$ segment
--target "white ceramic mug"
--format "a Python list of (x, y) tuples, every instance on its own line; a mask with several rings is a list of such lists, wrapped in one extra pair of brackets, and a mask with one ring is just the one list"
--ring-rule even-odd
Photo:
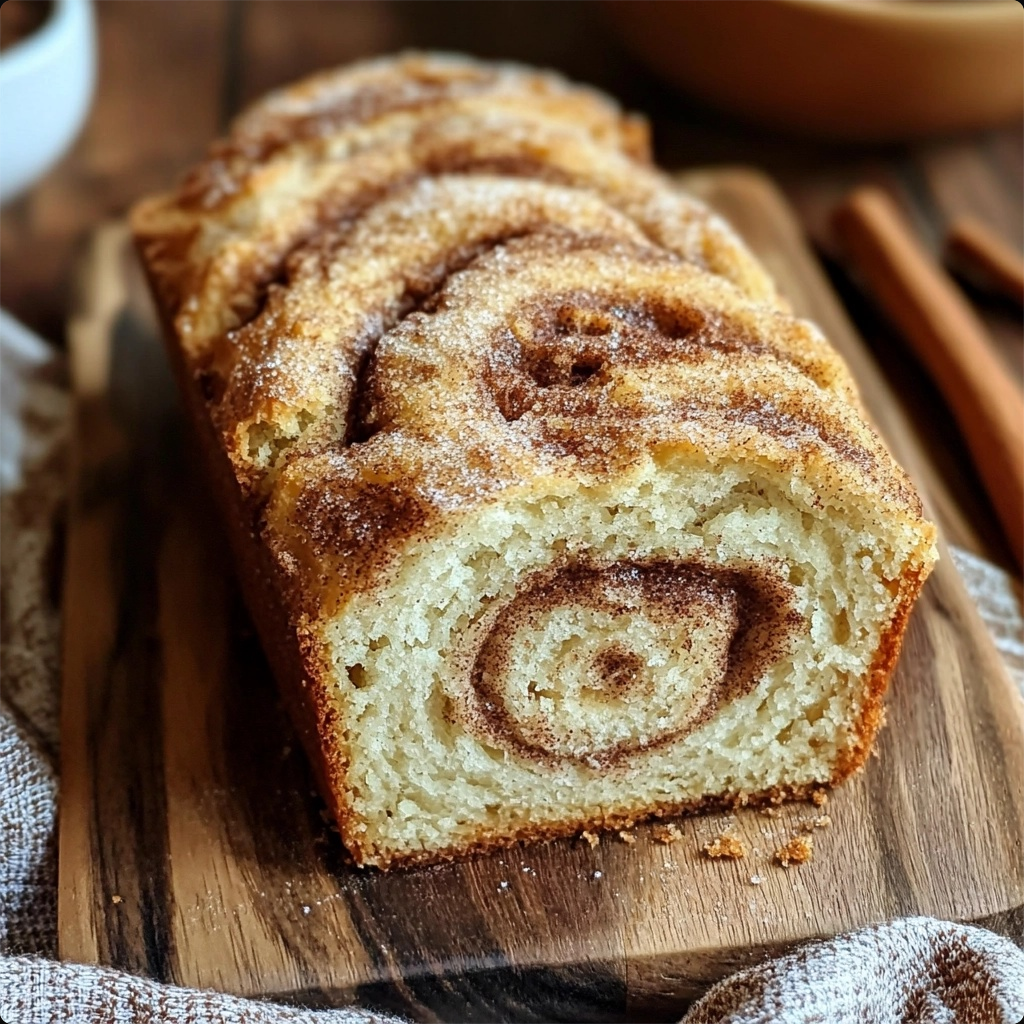
[(93, 11), (89, 0), (54, 0), (53, 8), (45, 22), (35, 31), (17, 42), (0, 55), (0, 202), (5, 202), (32, 184), (54, 164), (73, 142), (85, 119), (92, 95), (95, 75), (95, 52)]

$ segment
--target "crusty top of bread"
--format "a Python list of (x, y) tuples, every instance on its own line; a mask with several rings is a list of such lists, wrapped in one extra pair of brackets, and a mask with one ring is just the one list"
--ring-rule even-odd
[(864, 418), (847, 368), (813, 325), (789, 316), (769, 277), (724, 222), (647, 165), (644, 130), (603, 97), (548, 74), (454, 58), (413, 55), (320, 75), (269, 97), (248, 110), (177, 191), (137, 206), (132, 222), (166, 320), (172, 325), (261, 529), (305, 615), (325, 615), (384, 572), (404, 545), (428, 538), (442, 521), (510, 489), (596, 487), (607, 473), (649, 459), (757, 460), (781, 475), (799, 466), (829, 495), (854, 495), (916, 520), (922, 512), (915, 491)]
[(425, 176), (492, 172), (590, 188), (611, 200), (629, 204), (658, 242), (741, 282), (748, 292), (774, 297), (774, 284), (725, 224), (694, 200), (678, 196), (667, 180), (647, 165), (647, 131), (641, 119), (624, 115), (610, 99), (551, 74), (506, 64), (482, 64), (462, 57), (412, 54), (397, 58), (377, 60), (318, 75), (266, 97), (248, 109), (176, 190), (137, 205), (132, 225), (151, 265), (159, 268), (162, 301), (173, 313), (182, 343), (193, 351), (252, 315), (266, 286), (282, 274), (288, 255), (328, 225), (352, 220), (391, 190)]
[(822, 499), (843, 493), (920, 516), (917, 494), (878, 438), (863, 421), (846, 368), (814, 326), (744, 297), (734, 286), (661, 251), (599, 236), (542, 233), (510, 241), (451, 277), (425, 310), (411, 314), (383, 338), (361, 371), (347, 439), (312, 446), (282, 467), (265, 510), (266, 520), (295, 564), (297, 580), (319, 579), (299, 595), (310, 607), (333, 608), (346, 592), (361, 589), (414, 537), (424, 537), (447, 516), (516, 489), (597, 487), (610, 471), (627, 472), (631, 463), (699, 454), (702, 459), (756, 461), (782, 475), (798, 469), (819, 483)]

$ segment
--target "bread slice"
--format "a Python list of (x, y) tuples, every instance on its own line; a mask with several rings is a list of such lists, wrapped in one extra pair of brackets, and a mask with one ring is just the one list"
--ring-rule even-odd
[[(769, 799), (840, 781), (863, 764), (882, 717), (882, 697), (912, 605), (935, 559), (935, 534), (911, 485), (866, 422), (847, 369), (815, 327), (788, 314), (766, 275), (728, 228), (695, 201), (679, 197), (631, 152), (608, 104), (547, 77), (419, 56), (322, 77), (258, 105), (219, 148), (237, 190), (205, 205), (195, 202), (195, 180), (212, 179), (209, 164), (177, 193), (142, 204), (135, 216), (137, 238), (232, 537), (248, 602), (346, 845), (359, 865), (427, 862), (525, 839), (558, 836), (711, 805)], [(458, 130), (477, 156), (499, 141), (522, 162), (422, 160), (415, 142)], [(408, 171), (371, 180), (349, 142), (355, 132)], [(417, 94), (436, 65), (440, 94), (398, 114), (373, 91)], [(534, 105), (538, 93), (597, 112), (588, 124)], [(453, 113), (450, 76), (476, 81), (475, 110)], [(319, 205), (324, 179), (350, 196), (343, 215)], [(568, 153), (582, 154), (576, 176), (565, 174)], [(490, 102), (480, 82), (504, 83)]]

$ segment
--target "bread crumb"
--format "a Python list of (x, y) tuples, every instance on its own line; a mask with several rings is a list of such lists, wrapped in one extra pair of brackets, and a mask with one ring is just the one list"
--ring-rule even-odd
[(581, 835), (584, 840), (588, 843), (591, 848), (596, 848), (600, 842), (599, 836), (589, 831), (583, 831)]
[(812, 819), (807, 819), (801, 822), (800, 827), (802, 832), (808, 834), (812, 832), (816, 829), (822, 829), (830, 827), (832, 823), (831, 816), (822, 814)]
[(112, 904), (119, 904), (123, 902), (123, 897), (115, 893), (112, 897)]
[(741, 859), (747, 855), (747, 848), (743, 840), (733, 834), (724, 833), (707, 842), (702, 846), (702, 852), (706, 857), (714, 859), (729, 859), (736, 860)]
[(625, 843), (629, 845), (634, 845), (636, 841), (635, 835), (626, 831), (618, 831), (619, 838)]
[(759, 814), (766, 817), (773, 818), (777, 818), (780, 812), (778, 808), (773, 806), (764, 806), (759, 809)]
[(655, 841), (662, 844), (667, 845), (675, 842), (683, 838), (683, 834), (676, 824), (670, 823), (666, 825), (660, 825), (655, 827), (652, 834)]
[(813, 837), (809, 835), (796, 835), (774, 853), (774, 861), (786, 869), (792, 865), (799, 865), (811, 861), (813, 857)]
[(828, 803), (829, 797), (827, 791), (824, 789), (819, 788), (814, 790), (811, 795), (811, 802), (818, 807), (822, 807)]
[(760, 885), (763, 881), (763, 877), (759, 875), (755, 874), (755, 875), (750, 876), (749, 880), (750, 884), (755, 885)]

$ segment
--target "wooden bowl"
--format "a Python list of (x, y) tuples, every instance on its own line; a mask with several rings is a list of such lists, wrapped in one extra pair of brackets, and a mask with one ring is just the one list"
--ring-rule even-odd
[(605, 0), (605, 8), (626, 43), (664, 77), (726, 110), (788, 131), (859, 141), (884, 141), (981, 128), (1022, 118), (1024, 110), (1024, 8), (1015, 0), (760, 0), (657, 2), (647, 0)]

